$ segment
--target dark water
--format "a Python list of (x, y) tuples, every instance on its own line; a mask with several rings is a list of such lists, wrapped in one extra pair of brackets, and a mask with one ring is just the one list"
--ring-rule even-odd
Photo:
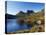
[(16, 32), (18, 30), (24, 29), (28, 29), (27, 25), (26, 24), (22, 25), (19, 25), (16, 21), (16, 19), (8, 19), (7, 22), (7, 32)]

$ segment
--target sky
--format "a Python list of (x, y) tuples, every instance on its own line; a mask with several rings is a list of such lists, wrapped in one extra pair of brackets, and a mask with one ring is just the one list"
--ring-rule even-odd
[(26, 12), (28, 11), (26, 10), (35, 10), (33, 11), (37, 12), (44, 8), (44, 3), (36, 3), (28, 2), (24, 2), (12, 1), (7, 1), (7, 13), (10, 14), (15, 15), (21, 11)]

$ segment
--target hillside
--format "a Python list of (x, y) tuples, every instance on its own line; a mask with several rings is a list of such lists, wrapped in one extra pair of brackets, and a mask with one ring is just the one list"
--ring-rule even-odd
[(5, 15), (5, 19), (16, 19), (18, 17), (16, 15), (6, 14)]

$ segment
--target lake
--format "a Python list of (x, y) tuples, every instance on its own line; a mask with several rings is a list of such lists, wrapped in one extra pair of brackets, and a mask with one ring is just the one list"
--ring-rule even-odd
[[(8, 19), (7, 22), (7, 32), (15, 32), (19, 30), (29, 29), (28, 28), (26, 24), (20, 25), (18, 25), (20, 24), (16, 22), (16, 19)], [(31, 28), (31, 27), (30, 26), (30, 28)]]

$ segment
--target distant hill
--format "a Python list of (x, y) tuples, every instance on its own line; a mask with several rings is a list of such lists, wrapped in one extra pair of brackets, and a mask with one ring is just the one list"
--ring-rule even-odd
[(16, 19), (18, 17), (16, 15), (6, 14), (5, 15), (5, 19)]
[(27, 12), (26, 13), (22, 11), (21, 11), (17, 14), (16, 15), (16, 16), (24, 18), (27, 16), (31, 15), (31, 14), (35, 12), (32, 10), (27, 10)]
[(44, 9), (42, 9), (42, 10), (36, 13), (34, 13), (30, 16), (26, 17), (29, 18), (32, 20), (32, 21), (40, 19), (44, 19), (45, 15), (44, 14)]
[(45, 16), (44, 15), (44, 9), (42, 9), (42, 10), (36, 13), (32, 10), (27, 10), (27, 12), (26, 13), (22, 11), (21, 11), (15, 15), (7, 14), (9, 13), (5, 14), (5, 18), (7, 19), (11, 19), (22, 18), (20, 17), (25, 18), (31, 17), (29, 18), (33, 19), (34, 18), (35, 19), (41, 17)]

